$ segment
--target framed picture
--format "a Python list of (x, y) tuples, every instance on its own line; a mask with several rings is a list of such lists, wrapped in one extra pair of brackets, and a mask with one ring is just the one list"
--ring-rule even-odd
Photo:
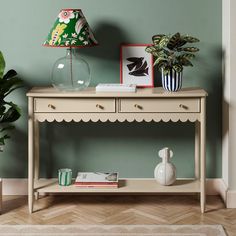
[(153, 56), (149, 53), (146, 52), (145, 49), (150, 44), (122, 44), (120, 50), (120, 80), (121, 84), (134, 84), (138, 86), (136, 87), (152, 87), (154, 86), (153, 63)]

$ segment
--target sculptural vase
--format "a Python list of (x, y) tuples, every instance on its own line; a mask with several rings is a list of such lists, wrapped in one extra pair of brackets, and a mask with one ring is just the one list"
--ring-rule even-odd
[[(167, 152), (171, 152), (167, 147), (159, 152), (160, 157), (162, 158), (162, 162), (157, 165), (154, 171), (154, 175), (156, 180), (162, 185), (170, 185), (174, 183), (176, 179), (176, 169), (174, 165), (170, 162), (170, 157), (171, 157), (170, 153), (168, 156)], [(165, 155), (160, 155), (160, 153), (161, 151), (165, 153), (167, 154)], [(172, 154), (173, 156), (173, 153)]]

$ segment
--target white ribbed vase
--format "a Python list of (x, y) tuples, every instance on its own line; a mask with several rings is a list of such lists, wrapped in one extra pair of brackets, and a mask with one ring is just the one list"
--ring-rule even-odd
[(176, 169), (174, 165), (170, 162), (170, 158), (173, 156), (173, 152), (168, 148), (163, 148), (163, 149), (159, 151), (159, 155), (161, 159), (162, 157), (162, 162), (157, 165), (154, 171), (154, 176), (157, 181), (158, 182), (162, 185), (170, 185), (174, 183), (176, 179)]
[(182, 88), (182, 82), (183, 72), (177, 72), (173, 69), (171, 69), (170, 72), (165, 75), (163, 69), (162, 72), (162, 85), (164, 89), (168, 91), (173, 92), (177, 91)]

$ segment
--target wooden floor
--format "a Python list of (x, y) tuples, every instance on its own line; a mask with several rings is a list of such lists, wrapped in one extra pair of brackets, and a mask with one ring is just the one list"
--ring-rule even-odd
[(199, 201), (196, 196), (191, 195), (187, 196), (98, 196), (85, 196), (71, 195), (69, 196), (52, 196), (42, 197), (36, 204), (35, 208), (36, 212), (31, 215), (28, 214), (27, 202), (27, 198), (23, 196), (7, 197), (3, 197), (3, 213), (0, 217), (0, 224), (219, 224), (223, 225), (229, 236), (236, 236), (236, 209), (225, 209), (224, 205), (220, 198), (216, 196), (207, 196), (207, 211), (204, 215), (200, 213)]

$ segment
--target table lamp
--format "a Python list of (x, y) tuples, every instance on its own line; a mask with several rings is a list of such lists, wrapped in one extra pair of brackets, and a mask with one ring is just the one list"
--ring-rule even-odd
[(69, 91), (73, 91), (82, 90), (88, 87), (90, 82), (90, 71), (89, 64), (77, 54), (76, 48), (96, 46), (98, 43), (95, 38), (92, 31), (83, 14), (81, 9), (62, 9), (59, 14), (43, 46), (54, 47), (64, 47), (68, 48), (66, 52), (66, 56), (61, 58), (56, 61), (53, 67), (51, 77), (53, 86), (60, 90)]

